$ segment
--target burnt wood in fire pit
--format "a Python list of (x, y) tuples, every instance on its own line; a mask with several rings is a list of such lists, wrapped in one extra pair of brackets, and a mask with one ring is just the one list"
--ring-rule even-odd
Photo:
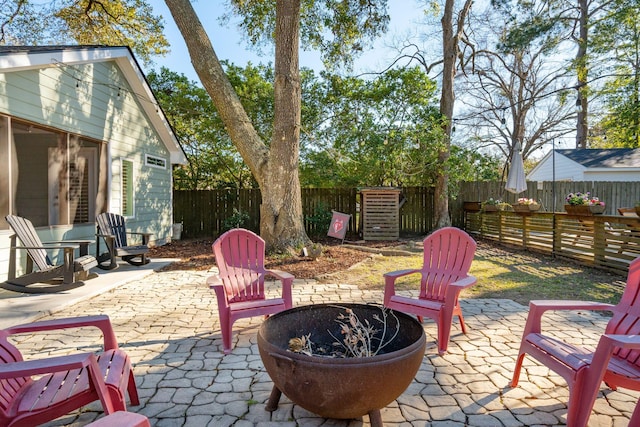
[(353, 419), (369, 414), (372, 427), (382, 426), (380, 411), (404, 392), (413, 379), (423, 359), (426, 343), (423, 327), (413, 317), (396, 311), (386, 317), (387, 327), (387, 339), (393, 335), (399, 321), (399, 333), (388, 345), (375, 356), (356, 358), (352, 357), (342, 358), (314, 356), (288, 351), (289, 339), (310, 335), (310, 340), (322, 347), (327, 347), (341, 337), (340, 326), (336, 321), (339, 315), (345, 313), (345, 308), (353, 310), (363, 323), (366, 318), (376, 329), (382, 329), (380, 323), (374, 319), (375, 314), (381, 317), (382, 306), (359, 304), (319, 304), (299, 307), (283, 311), (270, 317), (264, 321), (258, 333), (258, 346), (261, 357), (267, 371), (274, 383), (274, 387), (266, 409), (273, 412), (277, 407), (282, 392), (291, 400), (307, 410), (326, 418)]

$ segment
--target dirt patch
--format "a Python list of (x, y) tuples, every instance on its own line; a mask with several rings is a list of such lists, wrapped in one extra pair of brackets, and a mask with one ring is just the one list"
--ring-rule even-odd
[[(387, 250), (398, 250), (415, 244), (406, 241), (390, 242), (347, 242), (342, 246), (339, 241), (322, 241), (323, 249), (322, 256), (314, 260), (303, 255), (285, 258), (276, 256), (268, 256), (265, 264), (268, 269), (279, 269), (292, 274), (297, 278), (304, 279), (315, 278), (346, 270), (352, 266), (372, 257), (375, 253)], [(162, 270), (208, 270), (216, 264), (212, 251), (213, 240), (185, 240), (183, 241), (175, 241), (165, 245), (152, 248), (149, 255), (153, 258), (175, 258), (180, 260), (167, 266)]]

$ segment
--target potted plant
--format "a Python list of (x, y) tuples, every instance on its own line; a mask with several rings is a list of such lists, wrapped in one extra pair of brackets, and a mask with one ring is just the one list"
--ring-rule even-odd
[(569, 193), (566, 198), (566, 202), (565, 209), (569, 215), (585, 215), (602, 214), (605, 209), (605, 202), (600, 201), (598, 197), (592, 196), (589, 192), (585, 193), (578, 192), (574, 193)]
[(514, 211), (521, 213), (527, 213), (539, 210), (541, 205), (535, 200), (531, 198), (518, 198), (517, 203), (512, 205)]
[(495, 212), (499, 210), (499, 205), (503, 202), (499, 199), (489, 198), (489, 199), (482, 203), (482, 210), (485, 212)]

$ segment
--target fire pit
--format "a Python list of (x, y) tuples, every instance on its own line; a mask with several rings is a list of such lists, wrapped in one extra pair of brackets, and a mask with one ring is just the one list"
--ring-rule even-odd
[(376, 355), (369, 357), (329, 357), (304, 354), (288, 350), (290, 339), (298, 337), (309, 336), (314, 343), (330, 348), (341, 336), (341, 325), (335, 320), (349, 308), (363, 321), (367, 320), (372, 325), (380, 325), (375, 316), (381, 317), (382, 308), (374, 305), (354, 304), (319, 304), (299, 307), (283, 311), (265, 320), (258, 333), (258, 347), (264, 366), (275, 384), (266, 408), (273, 412), (277, 407), (282, 392), (291, 400), (307, 410), (326, 418), (350, 419), (369, 414), (371, 426), (382, 427), (381, 410), (404, 392), (413, 379), (422, 362), (426, 345), (423, 327), (414, 318), (397, 311), (385, 317), (387, 336), (399, 326), (399, 333)]

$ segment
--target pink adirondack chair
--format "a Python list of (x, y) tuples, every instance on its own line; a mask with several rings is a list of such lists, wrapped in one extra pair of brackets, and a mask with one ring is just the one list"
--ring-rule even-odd
[[(600, 385), (603, 381), (614, 390), (618, 387), (640, 390), (640, 319), (640, 257), (630, 264), (626, 286), (620, 302), (616, 305), (585, 301), (565, 301), (547, 300), (531, 301), (523, 336), (510, 387), (517, 387), (524, 357), (527, 353), (564, 378), (567, 382), (569, 389), (569, 399), (567, 413), (567, 425), (571, 427), (581, 427), (586, 426), (599, 390)], [(542, 333), (541, 326), (541, 317), (547, 310), (608, 310), (614, 313), (599, 341), (595, 351), (578, 347)], [(640, 405), (637, 405), (629, 426), (640, 426)]]
[(87, 425), (86, 427), (150, 427), (150, 423), (147, 417), (136, 413), (122, 411), (118, 411), (97, 420)]
[[(99, 400), (106, 414), (126, 410), (125, 391), (127, 391), (132, 405), (138, 405), (139, 401), (131, 364), (128, 355), (119, 349), (109, 318), (105, 315), (59, 319), (15, 326), (0, 331), (0, 426), (8, 427), (15, 426), (36, 426), (62, 416), (94, 401)], [(103, 332), (104, 350), (101, 354), (88, 353), (29, 360), (25, 361), (21, 353), (8, 339), (11, 335), (43, 331), (83, 327), (97, 327)]]
[[(212, 246), (219, 274), (209, 277), (207, 283), (215, 291), (217, 300), (223, 341), (224, 354), (231, 353), (232, 325), (236, 320), (261, 315), (267, 316), (292, 307), (292, 284), (295, 277), (291, 274), (276, 270), (268, 270), (264, 268), (265, 250), (265, 244), (264, 240), (251, 231), (243, 229), (232, 229), (221, 235)], [(282, 286), (281, 297), (266, 299), (264, 283), (267, 276), (272, 276), (281, 282)]]
[[(424, 258), (422, 268), (401, 270), (385, 273), (384, 307), (416, 315), (421, 323), (424, 317), (432, 318), (437, 323), (438, 335), (438, 350), (441, 355), (446, 352), (450, 336), (453, 316), (459, 316), (461, 329), (466, 335), (466, 328), (461, 308), (458, 300), (460, 292), (476, 283), (476, 278), (468, 274), (476, 249), (476, 242), (465, 232), (455, 227), (445, 227), (434, 232), (425, 238), (423, 242), (424, 247), (423, 254)], [(396, 294), (395, 282), (398, 278), (417, 273), (422, 274), (419, 297), (415, 298)]]

